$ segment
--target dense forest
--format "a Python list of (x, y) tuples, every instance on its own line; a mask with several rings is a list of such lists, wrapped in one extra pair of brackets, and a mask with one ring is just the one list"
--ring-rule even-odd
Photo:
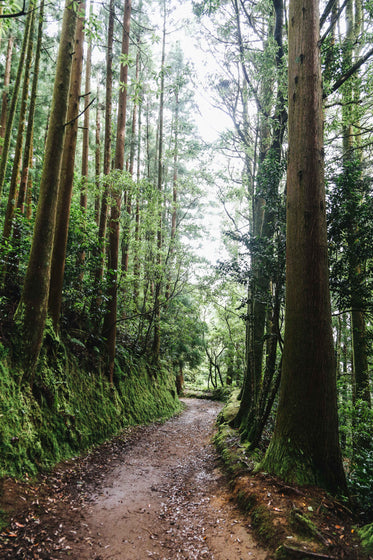
[[(0, 315), (0, 476), (32, 474), (111, 436), (127, 425), (169, 416), (179, 410), (183, 386), (214, 389), (216, 395), (236, 399), (238, 409), (229, 424), (240, 433), (241, 443), (260, 460), (258, 467), (291, 483), (318, 485), (350, 501), (364, 524), (373, 521), (372, 363), (373, 197), (370, 160), (372, 152), (373, 3), (367, 0), (211, 0), (182, 3), (177, 0), (73, 1), (50, 3), (40, 0), (0, 3), (0, 190), (1, 196)], [(216, 138), (203, 137), (202, 96), (210, 96)], [(220, 227), (220, 244), (208, 237)]]

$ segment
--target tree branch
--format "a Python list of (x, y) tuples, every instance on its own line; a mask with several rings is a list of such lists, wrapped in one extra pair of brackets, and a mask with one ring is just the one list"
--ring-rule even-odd
[(373, 48), (372, 48), (360, 59), (343, 75), (336, 81), (329, 92), (327, 93), (324, 92), (323, 97), (325, 99), (332, 93), (336, 91), (366, 62), (373, 54)]

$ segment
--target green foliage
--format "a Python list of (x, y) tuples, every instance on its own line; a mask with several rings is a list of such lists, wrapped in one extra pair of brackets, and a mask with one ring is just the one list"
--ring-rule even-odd
[(368, 525), (367, 525), (358, 530), (358, 533), (360, 537), (362, 545), (367, 553), (372, 553), (373, 551), (373, 523)]
[(350, 449), (346, 450), (349, 455), (349, 465), (347, 475), (347, 479), (351, 495), (358, 503), (363, 515), (370, 520), (373, 514), (373, 488), (372, 484), (373, 476), (373, 443), (372, 439), (373, 427), (373, 411), (366, 402), (359, 400), (352, 410), (353, 440)]

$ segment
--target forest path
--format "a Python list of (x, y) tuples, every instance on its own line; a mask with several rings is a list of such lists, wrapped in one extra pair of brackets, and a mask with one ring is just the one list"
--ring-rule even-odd
[(247, 524), (235, 507), (229, 502), (229, 493), (224, 476), (218, 466), (218, 458), (210, 441), (214, 423), (221, 407), (219, 403), (194, 399), (185, 399), (186, 408), (183, 413), (162, 424), (156, 424), (146, 428), (139, 439), (132, 444), (123, 458), (123, 463), (115, 467), (93, 498), (93, 502), (87, 507), (84, 517), (90, 533), (89, 548), (79, 546), (74, 557), (82, 559), (112, 560), (140, 560), (150, 558), (158, 560), (190, 560), (195, 559), (236, 560), (241, 558), (260, 560), (266, 558), (266, 553), (258, 548), (251, 536)]
[(10, 481), (4, 486), (3, 503), (19, 502), (20, 509), (14, 513), (10, 527), (0, 535), (0, 559), (18, 559), (130, 560), (204, 560), (264, 560), (268, 554), (257, 546), (251, 535), (249, 523), (231, 501), (226, 478), (220, 469), (218, 456), (211, 442), (211, 437), (221, 404), (199, 399), (183, 399), (186, 406), (184, 411), (166, 422), (131, 428), (86, 456), (62, 464), (38, 486), (24, 485)]

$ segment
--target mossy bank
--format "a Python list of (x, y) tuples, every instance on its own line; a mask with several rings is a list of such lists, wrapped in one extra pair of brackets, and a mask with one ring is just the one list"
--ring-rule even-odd
[[(336, 500), (323, 490), (316, 487), (289, 484), (260, 470), (259, 466), (265, 449), (250, 451), (248, 442), (241, 442), (240, 433), (230, 427), (230, 423), (237, 413), (239, 405), (239, 391), (235, 391), (219, 416), (217, 433), (215, 437), (215, 444), (221, 456), (229, 475), (232, 493), (241, 510), (248, 515), (252, 527), (259, 542), (268, 549), (268, 559), (285, 560), (313, 558), (315, 560), (327, 558), (334, 559), (341, 558), (352, 560), (367, 558), (357, 536), (356, 521), (345, 504)], [(367, 529), (364, 534), (367, 550), (372, 533)]]
[(142, 358), (136, 359), (128, 353), (121, 354), (116, 363), (115, 383), (112, 387), (98, 367), (82, 365), (76, 357), (71, 359), (71, 351), (67, 352), (64, 346), (54, 344), (53, 351), (44, 352), (40, 360), (32, 388), (21, 384), (21, 372), (10, 370), (4, 351), (0, 361), (0, 477), (32, 475), (49, 468), (58, 462), (78, 454), (90, 447), (100, 443), (117, 433), (124, 427), (169, 417), (181, 408), (176, 392), (174, 375), (169, 373), (165, 364), (150, 368)]

